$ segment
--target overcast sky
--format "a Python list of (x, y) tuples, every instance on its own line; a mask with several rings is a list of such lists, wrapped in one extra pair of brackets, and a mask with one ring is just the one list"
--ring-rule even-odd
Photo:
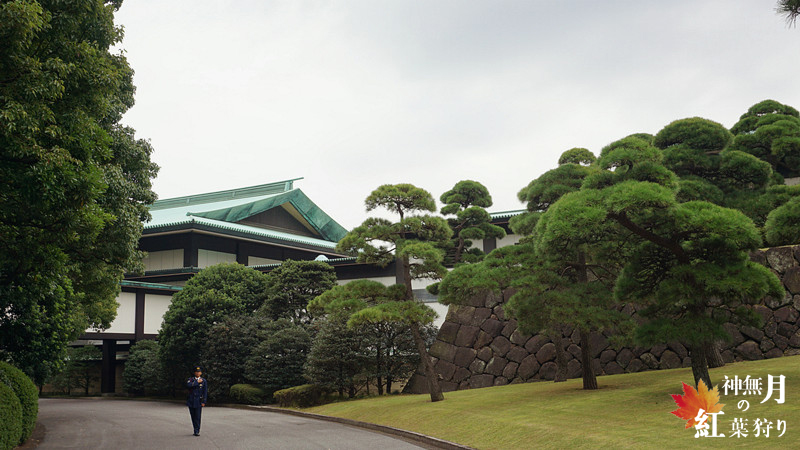
[(515, 193), (538, 175), (556, 166), (560, 153), (573, 147), (585, 147), (596, 153), (606, 144), (634, 132), (656, 133), (670, 121), (697, 115), (731, 126), (750, 105), (768, 97), (800, 108), (800, 29), (788, 28), (772, 0), (574, 1), (375, 1), (126, 0), (116, 19), (125, 29), (123, 48), (135, 72), (136, 102), (123, 121), (137, 130), (137, 137), (151, 139), (161, 171), (153, 186), (161, 198), (248, 186), (297, 177), (306, 177), (295, 185), (348, 230), (366, 218), (362, 200), (380, 184), (409, 182), (429, 190), (436, 198), (460, 179), (474, 179), (487, 185), (495, 201), (490, 211), (521, 209)]

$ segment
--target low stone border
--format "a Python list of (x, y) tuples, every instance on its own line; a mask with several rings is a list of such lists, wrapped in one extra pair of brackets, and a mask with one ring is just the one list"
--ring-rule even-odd
[(399, 437), (403, 439), (422, 446), (433, 449), (456, 450), (475, 450), (474, 448), (418, 433), (397, 428), (365, 422), (349, 419), (306, 412), (269, 406), (233, 405), (225, 405), (223, 406), (242, 407), (254, 410), (279, 413), (297, 416), (319, 420), (333, 422), (378, 432)]

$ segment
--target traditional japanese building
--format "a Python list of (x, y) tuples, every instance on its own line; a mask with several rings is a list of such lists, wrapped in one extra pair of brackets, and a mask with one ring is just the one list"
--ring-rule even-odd
[[(250, 187), (158, 200), (150, 208), (152, 219), (145, 224), (138, 248), (148, 253), (144, 260), (144, 273), (127, 274), (121, 284), (117, 317), (107, 330), (87, 330), (76, 344), (102, 344), (101, 393), (112, 393), (120, 390), (122, 366), (118, 361), (125, 358), (130, 344), (138, 340), (155, 339), (174, 292), (180, 291), (187, 280), (206, 267), (224, 262), (235, 262), (267, 272), (277, 267), (285, 260), (324, 260), (333, 267), (341, 284), (356, 279), (370, 279), (389, 285), (402, 282), (402, 274), (394, 263), (384, 267), (359, 263), (353, 258), (335, 251), (336, 243), (346, 234), (346, 230), (320, 208), (299, 189), (293, 186), (299, 178)], [(414, 280), (413, 287), (418, 297), (435, 308), (443, 320), (447, 309), (424, 289), (432, 281)], [(516, 243), (519, 238), (511, 234), (502, 240), (489, 239), (474, 245), (488, 252), (495, 248)], [(508, 229), (508, 219), (522, 211), (492, 214), (494, 223)]]

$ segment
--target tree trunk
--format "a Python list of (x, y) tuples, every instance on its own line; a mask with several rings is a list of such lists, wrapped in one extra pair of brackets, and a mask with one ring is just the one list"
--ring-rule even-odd
[(387, 394), (391, 394), (392, 380), (391, 376), (388, 376), (387, 374), (386, 381), (386, 392)]
[(415, 323), (410, 326), (416, 346), (420, 355), (421, 360), (425, 374), (428, 383), (431, 400), (433, 402), (444, 400), (444, 397), (438, 380), (438, 376), (435, 372), (429, 355), (419, 329), (419, 325)]
[(454, 264), (460, 263), (461, 255), (464, 249), (465, 243), (464, 239), (459, 237), (458, 244), (455, 252), (454, 259)]
[(563, 347), (563, 339), (561, 329), (550, 333), (551, 339), (556, 349), (556, 362), (558, 367), (555, 375), (554, 382), (564, 382), (567, 378), (567, 366), (568, 362), (566, 352)]
[(690, 353), (691, 363), (695, 384), (696, 387), (702, 379), (710, 390), (712, 385), (708, 368), (707, 357), (706, 353), (707, 343), (702, 343), (690, 346)]
[(722, 367), (726, 365), (721, 355), (718, 342), (714, 341), (709, 343), (706, 350), (707, 363), (709, 368), (713, 368)]
[(377, 346), (376, 359), (376, 380), (378, 395), (383, 395), (383, 379), (381, 375), (383, 367), (382, 360), (382, 348), (379, 342)]
[(410, 272), (410, 263), (407, 257), (402, 259), (404, 279), (404, 283), (406, 290), (406, 300), (414, 300), (411, 275)]
[(590, 390), (598, 389), (597, 380), (592, 367), (592, 355), (589, 338), (589, 330), (580, 329), (580, 336), (581, 358), (582, 367), (583, 389)]

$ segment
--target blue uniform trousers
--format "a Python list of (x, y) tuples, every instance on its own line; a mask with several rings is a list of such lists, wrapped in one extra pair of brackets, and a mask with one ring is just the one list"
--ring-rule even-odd
[(201, 421), (202, 407), (189, 407), (192, 422), (195, 434), (199, 434), (200, 429), (201, 425)]

